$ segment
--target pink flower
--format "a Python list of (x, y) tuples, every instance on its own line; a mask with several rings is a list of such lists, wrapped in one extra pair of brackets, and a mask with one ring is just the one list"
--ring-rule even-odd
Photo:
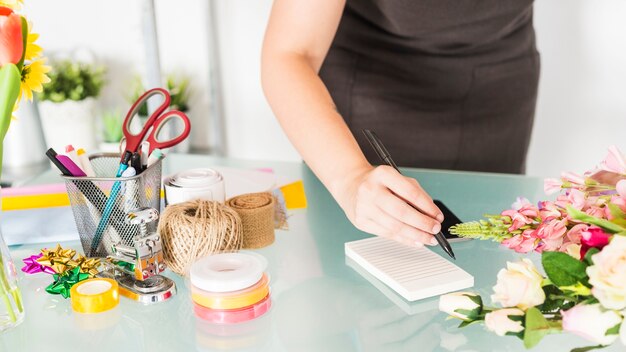
[(585, 224), (578, 224), (574, 226), (568, 231), (567, 232), (566, 236), (568, 240), (572, 243), (579, 244), (581, 243), (582, 234), (583, 232), (588, 230), (589, 226)]
[(584, 211), (589, 215), (599, 218), (605, 218), (606, 214), (604, 208), (602, 208), (597, 206), (593, 206)]
[(523, 197), (517, 197), (516, 200), (511, 206), (512, 209), (517, 211), (521, 209), (526, 206), (531, 205), (532, 207), (532, 205), (528, 199)]
[(612, 203), (618, 206), (622, 211), (626, 212), (626, 198), (624, 197), (619, 196), (615, 196), (611, 198), (611, 203)]
[(563, 242), (563, 238), (567, 230), (566, 225), (568, 220), (564, 219), (559, 220), (555, 219), (547, 223), (542, 224), (537, 230), (536, 235), (538, 238), (542, 239), (542, 245), (540, 246), (540, 250), (544, 251), (554, 251), (559, 249)]
[(562, 179), (573, 184), (573, 186), (580, 185), (584, 185), (585, 183), (585, 179), (584, 177), (572, 172), (563, 172), (561, 175)]
[(555, 193), (560, 191), (562, 187), (562, 181), (557, 179), (552, 178), (548, 178), (544, 180), (544, 192), (548, 195)]
[(624, 156), (616, 146), (609, 147), (609, 152), (603, 161), (600, 163), (599, 168), (606, 171), (626, 175), (626, 159)]
[(626, 179), (621, 179), (623, 180), (618, 181), (616, 185), (616, 190), (618, 194), (621, 198), (626, 199)]
[(523, 214), (515, 210), (512, 209), (503, 211), (501, 215), (510, 217), (512, 223), (508, 230), (509, 231), (511, 232), (516, 230), (522, 227), (523, 226), (530, 224), (533, 220), (529, 218)]
[(611, 235), (605, 232), (601, 229), (596, 227), (592, 227), (586, 230), (581, 232), (581, 245), (582, 243), (581, 252), (581, 258), (585, 258), (584, 257), (589, 249), (594, 248), (601, 249), (608, 244), (611, 237)]
[(556, 218), (560, 218), (562, 217), (562, 213), (561, 212), (555, 203), (548, 201), (544, 201), (539, 203), (539, 215), (540, 217), (544, 222), (549, 221)]
[(607, 334), (608, 330), (619, 324), (622, 319), (620, 315), (616, 311), (603, 309), (600, 304), (594, 304), (590, 305), (584, 304), (579, 304), (570, 309), (562, 312), (562, 326), (563, 330), (583, 337), (595, 344), (604, 345), (609, 345), (617, 339), (618, 334)]
[(586, 203), (586, 201), (585, 194), (579, 190), (575, 189), (571, 189), (567, 194), (567, 198), (571, 205), (575, 208), (579, 210), (581, 210), (585, 207)]
[(0, 67), (10, 63), (17, 64), (21, 59), (23, 51), (22, 22), (20, 15), (16, 14), (9, 8), (0, 6)]
[(530, 252), (535, 249), (536, 243), (536, 239), (531, 237), (526, 236), (522, 234), (521, 235), (517, 235), (507, 239), (501, 242), (501, 244), (519, 253), (526, 253)]
[(556, 200), (554, 203), (556, 206), (561, 208), (566, 209), (569, 204), (570, 204), (569, 200), (567, 196), (563, 194), (559, 194), (561, 195), (558, 195)]

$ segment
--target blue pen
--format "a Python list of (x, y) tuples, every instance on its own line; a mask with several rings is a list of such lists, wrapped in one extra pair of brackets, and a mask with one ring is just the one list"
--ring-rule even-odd
[[(101, 241), (102, 237), (114, 208), (115, 202), (121, 187), (121, 182), (115, 181), (112, 187), (110, 195), (105, 205), (103, 213), (93, 238), (89, 256), (94, 256)], [(128, 168), (128, 163), (133, 153), (126, 151), (123, 156), (116, 175), (117, 178), (121, 177), (123, 172)]]

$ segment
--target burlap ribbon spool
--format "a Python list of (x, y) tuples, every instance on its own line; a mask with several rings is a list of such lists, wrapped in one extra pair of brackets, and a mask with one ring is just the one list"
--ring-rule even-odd
[(243, 230), (241, 218), (235, 210), (216, 201), (195, 200), (168, 206), (162, 214), (158, 229), (163, 243), (164, 259), (168, 267), (176, 273), (184, 276), (188, 275), (190, 267), (198, 258), (215, 253), (236, 251), (242, 248), (243, 240)]
[(252, 249), (265, 247), (273, 243), (275, 238), (274, 230), (275, 222), (274, 218), (276, 201), (272, 194), (266, 192), (264, 193), (254, 193), (237, 196), (227, 200), (226, 204), (237, 212), (242, 220), (243, 234), (243, 248)]

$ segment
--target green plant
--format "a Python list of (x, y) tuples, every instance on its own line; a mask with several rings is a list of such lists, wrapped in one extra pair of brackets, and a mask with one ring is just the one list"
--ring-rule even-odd
[(122, 115), (117, 111), (107, 111), (102, 115), (103, 125), (103, 133), (104, 141), (108, 143), (115, 143), (120, 142), (123, 136), (122, 126), (124, 120)]
[(99, 94), (104, 84), (104, 75), (105, 71), (103, 67), (94, 65), (66, 60), (51, 63), (52, 69), (49, 75), (51, 82), (44, 86), (43, 90), (39, 97), (43, 101), (50, 101), (58, 103), (68, 100), (80, 101), (90, 97), (97, 97)]
[[(172, 109), (181, 111), (182, 112), (186, 112), (190, 109), (188, 104), (190, 92), (189, 85), (189, 79), (183, 76), (179, 77), (170, 74), (167, 76), (166, 83), (166, 88), (169, 92), (171, 97), (171, 101), (170, 105)], [(131, 90), (132, 92), (129, 98), (130, 102), (133, 103), (138, 100), (141, 95), (146, 91), (139, 76), (136, 76), (131, 85)], [(146, 116), (148, 115), (146, 103), (139, 108), (138, 114), (141, 116)]]

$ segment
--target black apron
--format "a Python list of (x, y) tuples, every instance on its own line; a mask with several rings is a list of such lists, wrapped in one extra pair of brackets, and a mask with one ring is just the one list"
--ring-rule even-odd
[(532, 22), (532, 0), (348, 0), (336, 35), (319, 74), (327, 86), (338, 108), (371, 163), (381, 164), (360, 130), (367, 128), (374, 130), (382, 140), (398, 165), (414, 167), (512, 173), (523, 173), (535, 110), (539, 72), (539, 61)]

